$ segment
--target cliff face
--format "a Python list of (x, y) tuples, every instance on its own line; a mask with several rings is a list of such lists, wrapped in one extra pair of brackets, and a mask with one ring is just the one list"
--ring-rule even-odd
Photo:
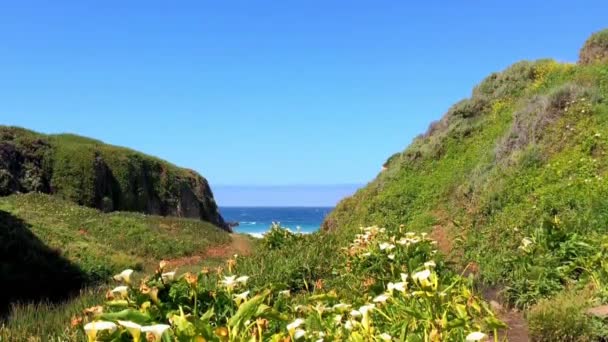
[(80, 204), (106, 211), (134, 211), (158, 215), (194, 218), (210, 222), (224, 229), (229, 230), (219, 212), (208, 183), (205, 178), (194, 171), (177, 167), (165, 161), (124, 148), (108, 145), (99, 141), (73, 135), (45, 135), (19, 128), (0, 126), (0, 195), (5, 196), (13, 193), (40, 192), (53, 194)]

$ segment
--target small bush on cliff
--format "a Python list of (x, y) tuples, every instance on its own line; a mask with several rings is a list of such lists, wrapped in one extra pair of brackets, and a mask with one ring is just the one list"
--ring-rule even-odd
[(579, 54), (579, 63), (584, 64), (589, 64), (597, 62), (608, 62), (608, 29), (606, 29), (593, 34), (593, 35), (586, 41)]

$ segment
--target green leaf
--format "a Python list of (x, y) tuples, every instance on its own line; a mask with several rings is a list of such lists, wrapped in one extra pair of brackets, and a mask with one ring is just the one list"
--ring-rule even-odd
[(118, 312), (104, 313), (99, 316), (101, 320), (118, 321), (116, 320), (130, 321), (134, 322), (138, 324), (146, 324), (151, 322), (151, 317), (147, 314), (145, 314), (135, 309), (126, 309)]

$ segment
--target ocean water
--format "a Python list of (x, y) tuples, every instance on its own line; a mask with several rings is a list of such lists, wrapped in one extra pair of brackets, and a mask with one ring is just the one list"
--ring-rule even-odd
[(333, 208), (329, 207), (221, 207), (220, 211), (225, 220), (229, 222), (239, 222), (239, 226), (233, 228), (236, 233), (246, 233), (260, 238), (270, 227), (273, 222), (279, 222), (281, 226), (286, 227), (294, 231), (299, 230), (304, 233), (310, 233), (318, 230), (324, 218)]

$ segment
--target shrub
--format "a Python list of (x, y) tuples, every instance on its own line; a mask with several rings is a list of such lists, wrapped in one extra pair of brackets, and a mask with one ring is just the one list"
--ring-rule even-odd
[(527, 320), (532, 341), (541, 342), (559, 341), (568, 342), (577, 342), (590, 341), (594, 340), (593, 326), (591, 318), (584, 311), (589, 305), (590, 294), (586, 292), (568, 290), (560, 293), (554, 297), (541, 300), (534, 306), (530, 310), (527, 315)]
[(581, 49), (579, 55), (579, 64), (589, 64), (597, 62), (604, 62), (608, 61), (608, 29), (603, 30), (592, 34), (591, 36), (585, 43)]
[(577, 107), (588, 106), (589, 102), (597, 101), (598, 97), (594, 95), (595, 91), (572, 83), (568, 83), (552, 91), (545, 95), (539, 95), (534, 97), (525, 104), (521, 109), (514, 113), (514, 118), (510, 129), (507, 134), (497, 146), (495, 150), (496, 159), (500, 162), (505, 161), (513, 152), (521, 150), (529, 146), (539, 144), (541, 139), (546, 136), (546, 129), (553, 123), (568, 112), (569, 109), (575, 110)]

